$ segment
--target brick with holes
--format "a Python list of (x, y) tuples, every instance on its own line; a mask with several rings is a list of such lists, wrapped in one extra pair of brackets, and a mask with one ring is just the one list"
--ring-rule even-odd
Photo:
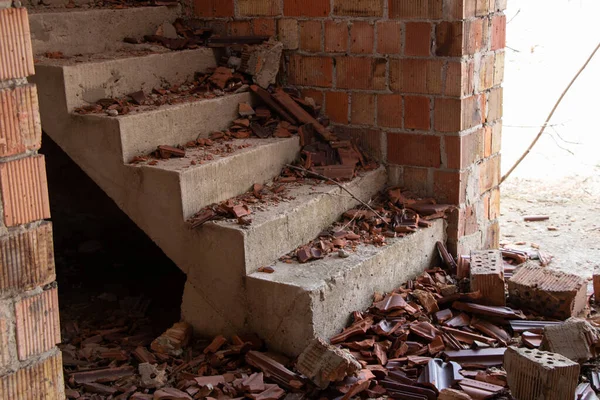
[(497, 250), (484, 250), (482, 251), (471, 251), (471, 291), (480, 291), (482, 295), (482, 303), (494, 306), (506, 306), (505, 293), (505, 283), (503, 267), (503, 261), (501, 252)]

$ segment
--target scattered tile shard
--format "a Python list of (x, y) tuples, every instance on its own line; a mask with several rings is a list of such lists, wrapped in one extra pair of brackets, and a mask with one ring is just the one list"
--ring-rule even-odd
[(359, 362), (348, 352), (328, 344), (319, 338), (313, 340), (305, 350), (300, 355), (298, 359), (297, 366), (298, 371), (312, 380), (316, 385), (322, 389), (327, 388), (330, 383), (342, 381), (347, 376), (353, 376), (362, 368)]

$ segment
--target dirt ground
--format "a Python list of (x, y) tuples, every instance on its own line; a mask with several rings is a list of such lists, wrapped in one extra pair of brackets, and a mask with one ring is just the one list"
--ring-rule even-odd
[[(501, 220), (501, 241), (512, 247), (525, 249), (535, 245), (556, 257), (550, 267), (587, 276), (591, 275), (595, 266), (600, 266), (600, 151), (600, 128), (591, 122), (598, 106), (597, 94), (600, 89), (600, 54), (598, 54), (565, 97), (546, 132), (531, 153), (502, 187)], [(599, 37), (593, 30), (595, 16), (600, 10), (600, 3), (596, 0), (552, 0), (551, 5), (545, 0), (528, 0), (524, 1), (509, 1), (507, 12), (507, 42), (504, 93), (504, 121), (502, 151), (503, 174), (510, 168), (537, 134), (547, 115), (561, 93), (597, 44)], [(551, 217), (549, 221), (524, 223), (523, 216), (542, 213)], [(525, 242), (525, 245), (514, 246), (518, 242)], [(553, 21), (560, 21), (560, 29)]]

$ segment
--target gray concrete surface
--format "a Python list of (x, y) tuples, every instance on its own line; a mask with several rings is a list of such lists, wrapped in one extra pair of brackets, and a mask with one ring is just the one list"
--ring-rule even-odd
[(250, 311), (250, 328), (270, 342), (270, 348), (291, 355), (298, 355), (313, 337), (328, 338), (338, 333), (346, 326), (353, 311), (365, 309), (370, 306), (374, 292), (389, 292), (419, 274), (436, 260), (436, 241), (445, 241), (445, 221), (437, 220), (432, 226), (400, 239), (389, 239), (387, 246), (379, 247), (361, 245), (347, 260), (335, 256), (304, 264), (288, 264), (279, 262), (273, 266), (275, 270), (274, 274), (254, 273), (248, 277), (247, 282)]
[(174, 21), (181, 12), (181, 6), (167, 7), (137, 7), (118, 10), (104, 9), (84, 9), (80, 8), (70, 9), (32, 10), (29, 15), (32, 43), (35, 54), (42, 54), (46, 52), (61, 52), (66, 56), (100, 53), (112, 50), (122, 45), (123, 39), (127, 37), (142, 39), (144, 35), (154, 35), (159, 25), (166, 21)]

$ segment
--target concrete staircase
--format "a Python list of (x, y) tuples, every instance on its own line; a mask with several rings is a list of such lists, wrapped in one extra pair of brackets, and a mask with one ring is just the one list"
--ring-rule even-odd
[[(133, 157), (147, 154), (162, 144), (182, 144), (227, 128), (236, 116), (239, 102), (257, 102), (248, 92), (140, 111), (117, 117), (75, 114), (74, 109), (102, 98), (122, 96), (142, 89), (147, 93), (164, 82), (181, 83), (197, 72), (216, 65), (220, 54), (210, 48), (175, 52), (145, 45), (125, 45), (121, 39), (152, 34), (163, 21), (176, 19), (178, 8), (143, 7), (121, 10), (62, 10), (31, 13), (30, 22), (37, 61), (34, 81), (38, 87), (43, 129), (163, 250), (188, 276), (181, 313), (202, 334), (211, 335), (252, 330), (267, 339), (273, 348), (291, 354), (298, 353), (312, 336), (331, 336), (344, 326), (351, 311), (367, 307), (374, 291), (388, 291), (429, 266), (435, 254), (435, 241), (444, 239), (444, 223), (438, 220), (432, 227), (402, 239), (393, 239), (383, 248), (362, 246), (347, 259), (332, 257), (305, 265), (277, 263), (278, 258), (311, 240), (357, 202), (333, 185), (294, 184), (290, 196), (294, 199), (253, 213), (249, 228), (227, 221), (206, 224), (192, 231), (184, 221), (205, 206), (244, 193), (255, 183), (267, 182), (279, 174), (283, 165), (294, 160), (300, 151), (298, 138), (237, 140), (235, 144), (252, 144), (247, 148), (202, 164), (190, 165), (189, 159), (172, 159), (153, 166), (129, 164)], [(346, 186), (365, 202), (386, 186), (386, 170), (382, 168), (364, 173)], [(41, 54), (59, 51), (71, 57), (64, 59), (48, 59)], [(260, 266), (275, 265), (275, 274), (257, 273)]]

